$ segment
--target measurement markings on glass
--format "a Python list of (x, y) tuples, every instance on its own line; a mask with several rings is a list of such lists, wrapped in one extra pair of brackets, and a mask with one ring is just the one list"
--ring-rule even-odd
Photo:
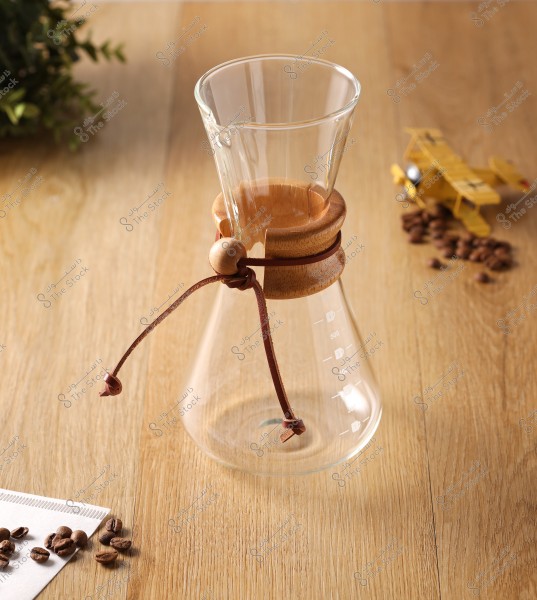
[[(368, 417), (362, 421), (356, 420), (351, 423), (351, 430), (347, 429), (347, 430), (339, 434), (341, 436), (351, 431), (354, 433), (360, 429), (361, 424), (369, 419), (369, 417)], [(350, 412), (352, 411), (347, 411)]]

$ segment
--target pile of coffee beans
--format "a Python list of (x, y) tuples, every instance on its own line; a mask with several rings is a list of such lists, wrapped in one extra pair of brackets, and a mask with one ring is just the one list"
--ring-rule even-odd
[[(491, 237), (480, 238), (469, 232), (459, 234), (449, 230), (450, 223), (453, 219), (451, 211), (440, 203), (430, 209), (418, 209), (402, 215), (402, 229), (408, 233), (408, 242), (417, 244), (431, 241), (436, 248), (441, 251), (443, 257), (447, 259), (455, 257), (459, 259), (482, 263), (489, 269), (493, 271), (500, 271), (509, 269), (513, 266), (512, 247), (508, 242), (497, 240)], [(436, 258), (432, 258), (427, 261), (427, 266), (436, 269), (446, 268), (444, 264)], [(488, 283), (490, 278), (484, 271), (475, 275), (476, 282)]]
[(33, 551), (41, 551), (40, 556), (44, 556), (46, 552), (46, 558), (40, 560), (33, 558), (39, 562), (45, 562), (50, 554), (47, 550), (51, 550), (60, 556), (68, 556), (72, 554), (76, 548), (83, 548), (87, 545), (88, 539), (87, 534), (81, 530), (72, 531), (68, 526), (62, 525), (54, 532), (49, 534), (44, 541), (45, 548), (34, 548)]
[(99, 537), (99, 540), (102, 544), (113, 547), (111, 549), (98, 552), (95, 556), (95, 560), (102, 564), (110, 564), (114, 563), (118, 556), (118, 551), (125, 552), (131, 548), (132, 544), (131, 540), (125, 538), (121, 536), (123, 529), (123, 523), (121, 519), (117, 518), (111, 518), (105, 523), (105, 528)]
[[(62, 557), (70, 556), (77, 548), (85, 548), (88, 542), (88, 535), (82, 530), (72, 530), (68, 526), (62, 525), (55, 532), (48, 534), (44, 541), (44, 547), (35, 547), (30, 550), (30, 558), (39, 563), (47, 562), (52, 552)], [(125, 552), (131, 548), (132, 541), (121, 536), (123, 529), (122, 519), (112, 518), (106, 522), (104, 532), (98, 537), (101, 543), (111, 546), (110, 550), (101, 551), (96, 553), (95, 560), (100, 563), (109, 565), (115, 562), (118, 556), (118, 551)], [(29, 532), (28, 527), (19, 527), (11, 531), (5, 528), (0, 528), (0, 569), (7, 567), (16, 547), (10, 538), (17, 540), (24, 538)]]

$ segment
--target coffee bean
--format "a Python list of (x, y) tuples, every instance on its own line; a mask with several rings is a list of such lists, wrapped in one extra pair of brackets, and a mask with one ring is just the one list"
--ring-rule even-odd
[(471, 245), (476, 238), (475, 234), (474, 234), (470, 232), (466, 232), (461, 235), (461, 239), (465, 242)]
[(507, 260), (510, 259), (510, 254), (508, 250), (507, 250), (503, 247), (498, 247), (493, 251), (494, 255), (503, 260)]
[(490, 278), (487, 273), (483, 272), (479, 272), (474, 275), (474, 279), (479, 282), (482, 283), (488, 283), (490, 282)]
[(431, 237), (433, 240), (437, 240), (442, 239), (444, 234), (443, 231), (436, 230), (431, 232)]
[(121, 533), (122, 528), (123, 524), (121, 519), (111, 518), (106, 522), (105, 527), (106, 530), (111, 532), (115, 532), (117, 534)]
[(458, 242), (459, 238), (460, 237), (456, 234), (447, 234), (444, 236), (444, 240), (448, 243), (450, 243), (454, 245)]
[(51, 533), (45, 538), (44, 542), (45, 548), (49, 549), (49, 550), (53, 548), (53, 543), (52, 543), (56, 535), (56, 533)]
[(507, 251), (510, 252), (512, 248), (510, 243), (506, 241), (498, 241), (497, 247), (502, 248), (503, 248)]
[(447, 224), (443, 219), (437, 218), (433, 218), (429, 223), (429, 227), (433, 230), (444, 230), (447, 228)]
[(454, 254), (454, 249), (449, 247), (445, 247), (444, 251), (442, 253), (443, 257), (446, 258), (452, 258)]
[(418, 243), (422, 243), (423, 241), (422, 233), (419, 233), (421, 232), (415, 230), (409, 234), (408, 240), (409, 242), (414, 244)]
[(473, 262), (481, 262), (481, 254), (479, 250), (480, 249), (474, 249), (470, 254), (469, 256), (469, 260)]
[(0, 553), (1, 553), (7, 556), (11, 556), (15, 550), (15, 544), (9, 540), (3, 540), (0, 544)]
[(51, 541), (51, 545), (53, 550), (55, 546), (55, 545), (63, 539), (66, 539), (64, 538), (63, 538), (59, 535), (55, 533)]
[(72, 539), (68, 538), (62, 538), (54, 544), (53, 548), (55, 553), (61, 556), (68, 556), (74, 552), (76, 547)]
[(9, 559), (8, 557), (4, 555), (0, 555), (0, 569), (3, 569), (9, 565)]
[(406, 232), (410, 232), (411, 229), (415, 227), (422, 227), (423, 225), (421, 221), (421, 220), (417, 221), (410, 221), (406, 222), (403, 224), (403, 228)]
[(118, 552), (115, 550), (111, 550), (107, 551), (103, 551), (96, 553), (95, 558), (96, 561), (102, 564), (108, 564), (112, 563), (116, 560), (118, 556)]
[(6, 528), (0, 528), (0, 541), (9, 540), (10, 536), (10, 531)]
[(49, 551), (43, 548), (37, 547), (35, 547), (31, 549), (30, 553), (30, 557), (35, 561), (41, 563), (43, 563), (47, 561), (50, 555)]
[(497, 257), (493, 255), (491, 255), (484, 261), (486, 266), (490, 269), (494, 271), (498, 271), (502, 270), (506, 267), (506, 263), (505, 263)]
[(88, 539), (87, 535), (84, 531), (80, 530), (76, 530), (71, 533), (71, 538), (78, 547), (81, 548), (85, 547), (87, 544)]
[(419, 233), (420, 235), (424, 235), (425, 233), (425, 229), (420, 225), (415, 225), (410, 229), (409, 233)]
[(119, 537), (115, 537), (110, 541), (110, 545), (114, 548), (122, 551), (127, 550), (131, 547), (132, 543), (131, 540)]
[(58, 535), (62, 537), (60, 538), (68, 538), (71, 536), (72, 532), (71, 528), (70, 528), (66, 526), (60, 526), (56, 531), (57, 536)]
[(471, 253), (471, 249), (469, 247), (463, 246), (458, 246), (456, 251), (455, 253), (457, 257), (466, 260), (468, 259)]
[(452, 214), (450, 209), (441, 204), (437, 204), (429, 211), (432, 215), (440, 218), (447, 219), (451, 218)]
[(19, 527), (11, 531), (11, 536), (15, 539), (20, 539), (24, 537), (29, 531), (30, 530), (26, 527)]
[(116, 533), (112, 531), (105, 531), (100, 535), (99, 540), (102, 544), (109, 545), (111, 540), (115, 537), (117, 537)]
[(441, 261), (436, 258), (429, 258), (427, 262), (427, 266), (434, 269), (439, 269), (444, 265)]

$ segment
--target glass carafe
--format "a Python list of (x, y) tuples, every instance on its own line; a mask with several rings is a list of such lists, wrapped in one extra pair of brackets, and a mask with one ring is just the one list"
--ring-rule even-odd
[[(367, 347), (362, 341), (340, 281), (310, 281), (315, 293), (293, 290), (293, 281), (278, 294), (267, 293), (268, 268), (255, 268), (258, 281), (264, 281), (271, 334), (278, 364), (291, 406), (307, 430), (282, 443), (282, 413), (278, 403), (263, 346), (263, 335), (253, 291), (232, 289), (221, 284), (185, 386), (196, 403), (183, 414), (183, 423), (188, 433), (205, 453), (227, 466), (262, 475), (306, 474), (330, 467), (354, 456), (372, 438), (382, 414), (378, 390), (367, 362)], [(293, 233), (316, 222), (334, 203), (334, 185), (360, 91), (358, 80), (345, 68), (322, 60), (280, 55), (264, 55), (233, 60), (209, 70), (196, 84), (195, 95), (208, 136), (209, 149), (214, 156), (222, 191), (212, 210), (221, 234), (239, 239), (246, 247), (249, 257), (265, 257), (268, 235), (276, 231), (293, 255)]]

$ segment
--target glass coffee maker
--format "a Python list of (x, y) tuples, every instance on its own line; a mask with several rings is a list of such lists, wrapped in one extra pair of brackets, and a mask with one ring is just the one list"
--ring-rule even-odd
[[(264, 335), (252, 294), (221, 285), (187, 382), (201, 400), (182, 418), (187, 431), (202, 450), (225, 465), (262, 475), (306, 474), (329, 467), (353, 457), (373, 437), (382, 413), (377, 387), (367, 362), (360, 358), (364, 347), (340, 280), (346, 257), (341, 249), (326, 260), (312, 265), (256, 268), (257, 280), (262, 281), (267, 303), (269, 327), (275, 353), (290, 404), (305, 424), (305, 431), (283, 442), (282, 416), (263, 349)], [(322, 252), (335, 241), (345, 216), (345, 202), (334, 186), (360, 92), (359, 82), (347, 69), (323, 60), (280, 55), (260, 55), (231, 61), (210, 69), (195, 85), (195, 95), (208, 136), (209, 151), (213, 154), (222, 190), (212, 205), (213, 218), (221, 235), (241, 241), (250, 257), (295, 257)]]

